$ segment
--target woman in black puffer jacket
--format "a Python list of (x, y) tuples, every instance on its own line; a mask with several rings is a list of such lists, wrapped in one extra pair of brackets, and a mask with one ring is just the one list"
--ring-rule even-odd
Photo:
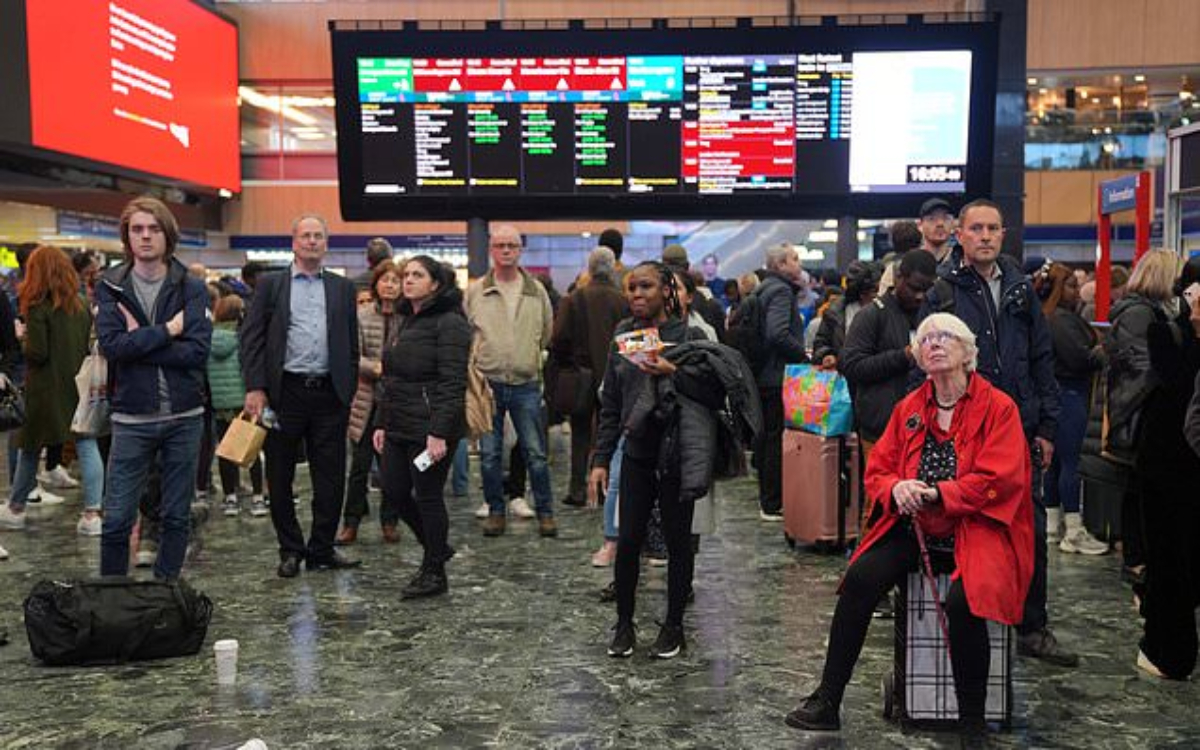
[(462, 293), (457, 287), (454, 272), (427, 255), (410, 258), (402, 267), (403, 298), (398, 311), (401, 317), (383, 348), (374, 447), (382, 455), (383, 503), (396, 511), (425, 549), (422, 567), (401, 593), (404, 598), (438, 595), (448, 591), (444, 565), (454, 553), (447, 543), (448, 517), (442, 492), (451, 462), (446, 459), (448, 446), (454, 446), (463, 435), (467, 364), (472, 332), (462, 309)]

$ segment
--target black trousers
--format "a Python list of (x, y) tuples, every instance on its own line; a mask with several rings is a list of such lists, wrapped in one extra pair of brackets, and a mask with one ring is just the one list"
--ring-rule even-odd
[(401, 518), (424, 548), (423, 566), (440, 566), (446, 558), (448, 532), (448, 515), (444, 500), (444, 486), (454, 455), (450, 453), (422, 473), (412, 461), (427, 448), (425, 443), (398, 440), (389, 438), (385, 443), (381, 464), (384, 504), (396, 507)]
[[(222, 458), (218, 458), (218, 466), (223, 493), (227, 496), (236, 494), (240, 481), (240, 466)], [(261, 496), (263, 492), (263, 468), (261, 458), (258, 458), (251, 466), (249, 470), (253, 493)], [(214, 421), (216, 425), (216, 436), (223, 437), (230, 425), (230, 421), (218, 418)]]
[(681, 628), (688, 592), (692, 584), (694, 562), (691, 529), (694, 507), (692, 503), (680, 502), (678, 478), (660, 478), (655, 469), (655, 459), (638, 459), (626, 453), (622, 459), (619, 506), (620, 516), (615, 575), (618, 620), (631, 622), (635, 609), (636, 590), (640, 573), (640, 557), (652, 511), (657, 498), (662, 518), (662, 529), (668, 552), (668, 605), (665, 624)]
[[(919, 548), (914, 535), (899, 523), (857, 560), (847, 571), (831, 625), (827, 656), (821, 683), (821, 691), (838, 705), (861, 651), (876, 602), (895, 585), (904, 585), (906, 574), (921, 564)], [(961, 579), (954, 581), (943, 604), (948, 618), (952, 662), (960, 719), (983, 719), (990, 659), (990, 647), (986, 621), (972, 614), (967, 603)]]
[(1200, 603), (1200, 554), (1195, 545), (1200, 530), (1200, 506), (1196, 504), (1195, 487), (1188, 485), (1195, 477), (1185, 478), (1183, 486), (1147, 472), (1141, 476), (1142, 511), (1148, 543), (1145, 548), (1146, 584), (1142, 610), (1145, 620), (1141, 649), (1164, 674), (1174, 679), (1186, 679), (1196, 668), (1198, 649), (1196, 608)]
[[(374, 411), (372, 410), (359, 441), (353, 444), (343, 515), (345, 525), (357, 527), (362, 518), (369, 516), (368, 487), (371, 467), (376, 455), (372, 441), (374, 430), (370, 425), (374, 423)], [(399, 517), (394, 510), (385, 516), (386, 506), (380, 510), (380, 520), (382, 524), (395, 524)]]
[(784, 427), (783, 421), (782, 388), (761, 387), (760, 396), (763, 418), (763, 429), (760, 434), (755, 450), (755, 462), (758, 474), (760, 508), (767, 513), (780, 513), (782, 509), (782, 438)]
[[(279, 427), (269, 431), (265, 444), (267, 478), (272, 520), (277, 535), (281, 557), (296, 555), (316, 561), (326, 560), (333, 556), (333, 545), (343, 501), (346, 465), (346, 433), (350, 407), (340, 401), (327, 378), (314, 387), (306, 387), (306, 378), (284, 374), (281, 400), (272, 406), (278, 417)], [(313, 493), (311, 530), (307, 545), (297, 518), (293, 497), (293, 484), (296, 465), (302, 444), (306, 446)]]
[(582, 416), (570, 416), (569, 421), (571, 431), (569, 496), (580, 502), (586, 498), (586, 482), (589, 465), (589, 458), (593, 445), (595, 428), (594, 411)]
[[(214, 414), (208, 399), (206, 398), (204, 408), (203, 425), (197, 464), (196, 487), (197, 492), (208, 493), (211, 487), (212, 479), (212, 463), (215, 455), (218, 439), (214, 434)], [(223, 434), (221, 430), (217, 435)]]

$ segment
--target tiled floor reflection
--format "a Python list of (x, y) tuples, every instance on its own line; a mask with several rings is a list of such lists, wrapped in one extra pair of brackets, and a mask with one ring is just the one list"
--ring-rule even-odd
[[(74, 535), (77, 501), (36, 513), (27, 532), (0, 534), (13, 559), (0, 564), (0, 624), (9, 628), (12, 644), (0, 649), (0, 748), (233, 748), (256, 736), (272, 748), (828, 748), (957, 747), (952, 737), (902, 730), (880, 718), (879, 678), (891, 661), (891, 624), (873, 624), (864, 658), (846, 697), (841, 734), (811, 735), (786, 728), (781, 717), (816, 682), (842, 559), (788, 550), (777, 526), (759, 522), (749, 480), (721, 485), (719, 534), (704, 541), (698, 567), (696, 604), (687, 617), (689, 652), (669, 663), (611, 660), (603, 653), (615, 615), (595, 596), (611, 572), (590, 567), (588, 556), (601, 538), (598, 512), (562, 509), (560, 538), (540, 540), (533, 522), (512, 521), (503, 539), (483, 539), (471, 512), (477, 499), (452, 501), (452, 541), (460, 553), (450, 567), (451, 595), (433, 601), (401, 602), (397, 593), (419, 563), (419, 552), (408, 536), (399, 546), (382, 546), (376, 525), (367, 523), (352, 553), (366, 561), (361, 571), (309, 573), (289, 582), (275, 578), (276, 552), (269, 519), (212, 517), (187, 575), (217, 603), (208, 646), (197, 658), (107, 668), (53, 669), (38, 666), (29, 655), (19, 611), (23, 597), (40, 578), (87, 575), (98, 567), (98, 541)], [(1020, 660), (1016, 667), (1016, 727), (994, 741), (1003, 747), (1138, 748), (1200, 748), (1200, 690), (1195, 683), (1166, 684), (1138, 675), (1133, 666), (1138, 626), (1114, 558), (1067, 557), (1051, 551), (1051, 615), (1060, 639), (1083, 654), (1083, 667), (1071, 672)], [(664, 572), (648, 571), (637, 617), (644, 646), (653, 639), (664, 605)], [(210, 644), (220, 637), (240, 640), (240, 675), (236, 688), (217, 688)]]

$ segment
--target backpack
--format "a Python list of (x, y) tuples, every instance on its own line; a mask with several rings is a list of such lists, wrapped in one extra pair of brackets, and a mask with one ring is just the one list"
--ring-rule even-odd
[(762, 305), (757, 290), (745, 297), (730, 319), (726, 334), (726, 344), (737, 350), (743, 357), (756, 377), (765, 367), (768, 353), (766, 347)]

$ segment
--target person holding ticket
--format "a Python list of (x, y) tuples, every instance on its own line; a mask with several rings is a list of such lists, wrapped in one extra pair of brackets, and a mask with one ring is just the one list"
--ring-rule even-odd
[(453, 270), (424, 254), (408, 259), (401, 268), (403, 295), (398, 311), (401, 318), (383, 348), (381, 384), (373, 440), (376, 451), (382, 456), (382, 517), (400, 517), (424, 548), (423, 564), (402, 592), (403, 599), (440, 595), (449, 590), (444, 565), (455, 553), (448, 543), (448, 516), (442, 492), (450, 465), (446, 452), (464, 435), (467, 367), (472, 331), (463, 311), (463, 296)]

